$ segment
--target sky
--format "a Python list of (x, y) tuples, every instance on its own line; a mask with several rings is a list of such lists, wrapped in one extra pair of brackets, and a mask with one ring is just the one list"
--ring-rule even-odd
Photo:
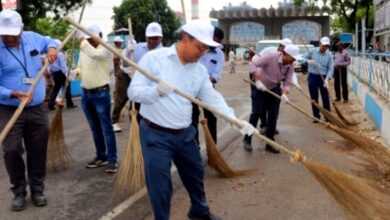
[[(86, 6), (81, 24), (87, 26), (94, 24), (98, 24), (102, 31), (104, 36), (111, 32), (113, 25), (113, 20), (110, 18), (113, 16), (113, 12), (112, 8), (121, 4), (122, 0), (93, 0), (93, 3)], [(244, 0), (198, 0), (199, 4), (199, 12), (200, 20), (209, 21), (209, 13), (213, 8), (216, 10), (222, 10), (222, 7), (232, 3), (233, 6), (241, 4)], [(276, 7), (279, 0), (246, 0), (247, 4), (255, 8), (260, 8), (264, 7), (267, 8), (271, 6)], [(167, 0), (169, 7), (174, 11), (182, 11), (181, 0)], [(187, 20), (188, 22), (191, 18), (191, 0), (184, 0)], [(81, 9), (71, 14), (75, 20), (79, 20), (78, 19)]]

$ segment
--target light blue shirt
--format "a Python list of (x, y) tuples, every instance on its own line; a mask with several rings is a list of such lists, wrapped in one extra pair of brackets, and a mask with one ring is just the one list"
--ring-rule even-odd
[[(22, 34), (19, 48), (7, 48), (1, 39), (0, 42), (0, 104), (11, 106), (17, 106), (20, 104), (20, 100), (16, 98), (11, 98), (11, 92), (14, 91), (28, 92), (31, 85), (23, 83), (23, 79), (26, 77), (26, 73), (23, 67), (24, 66), (28, 73), (28, 77), (33, 78), (38, 74), (42, 66), (41, 61), (41, 54), (45, 54), (49, 47), (57, 48), (58, 44), (53, 39), (45, 37), (34, 32), (25, 31)], [(43, 102), (45, 95), (45, 82), (44, 78), (41, 78), (35, 88), (32, 100), (27, 106), (35, 106)], [(14, 57), (10, 54), (14, 54)], [(21, 61), (21, 64), (17, 61)]]
[(214, 51), (210, 50), (205, 55), (200, 58), (199, 62), (205, 66), (210, 77), (214, 78), (218, 82), (221, 78), (222, 71), (224, 63), (224, 54), (221, 49), (217, 47)]
[[(146, 53), (150, 51), (148, 47), (146, 42), (142, 42), (137, 44), (134, 50), (134, 62), (138, 64), (141, 59)], [(161, 43), (154, 49), (163, 48), (162, 43)]]
[[(222, 95), (214, 89), (209, 79), (209, 76), (204, 66), (198, 62), (194, 63), (190, 63), (183, 65), (180, 61), (176, 49), (176, 44), (170, 47), (152, 51), (148, 53), (140, 60), (139, 65), (151, 74), (172, 84), (179, 89), (194, 97), (197, 97), (219, 111), (235, 119), (234, 111), (228, 107)], [(191, 101), (175, 93), (171, 93), (166, 96), (160, 96), (158, 90), (158, 83), (147, 78), (137, 71), (136, 71), (132, 81), (128, 90), (128, 95), (131, 100), (142, 103), (140, 113), (143, 117), (163, 127), (175, 129), (180, 129), (189, 127), (191, 123), (192, 111), (192, 106)]]
[(53, 64), (49, 65), (49, 72), (51, 73), (55, 72), (60, 71), (64, 74), (66, 75), (68, 71), (68, 69), (65, 56), (63, 52), (58, 52), (57, 57), (57, 59)]
[(319, 74), (326, 75), (327, 80), (328, 79), (332, 79), (334, 66), (334, 61), (333, 56), (328, 50), (324, 53), (320, 53), (319, 47), (318, 47), (311, 50), (303, 55), (304, 61), (305, 62), (309, 59), (314, 60), (317, 65), (308, 64), (308, 71), (310, 74), (314, 74), (319, 75)]

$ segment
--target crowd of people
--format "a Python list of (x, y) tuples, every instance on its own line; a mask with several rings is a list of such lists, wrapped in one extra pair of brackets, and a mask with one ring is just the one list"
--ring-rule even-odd
[[(308, 86), (311, 98), (318, 102), (318, 90), (321, 94), (324, 108), (330, 110), (328, 91), (328, 81), (335, 77), (336, 101), (348, 102), (347, 73), (346, 69), (350, 62), (350, 56), (341, 43), (334, 57), (329, 51), (330, 39), (326, 37), (321, 38), (319, 47), (311, 50), (302, 56), (299, 52), (299, 48), (289, 39), (283, 39), (278, 48), (268, 48), (256, 55), (252, 50), (249, 68), (250, 79), (255, 83), (251, 87), (251, 103), (252, 111), (248, 122), (237, 119), (232, 108), (228, 106), (223, 96), (215, 89), (215, 85), (221, 80), (225, 57), (221, 43), (225, 37), (222, 29), (197, 21), (192, 21), (180, 27), (178, 42), (168, 47), (162, 46), (163, 32), (161, 25), (156, 22), (149, 23), (145, 29), (145, 42), (138, 43), (132, 38), (122, 50), (123, 38), (114, 38), (114, 46), (125, 57), (132, 60), (160, 81), (154, 82), (133, 67), (101, 45), (96, 38), (79, 32), (75, 35), (80, 45), (80, 55), (76, 69), (69, 71), (64, 53), (57, 50), (60, 42), (31, 31), (24, 31), (21, 17), (16, 11), (4, 10), (0, 13), (0, 53), (2, 58), (0, 62), (0, 127), (3, 128), (22, 100), (28, 99), (29, 103), (2, 144), (4, 160), (14, 195), (11, 205), (13, 212), (25, 209), (27, 190), (29, 184), (32, 202), (37, 206), (45, 206), (47, 201), (44, 191), (44, 182), (46, 171), (46, 157), (48, 137), (48, 110), (56, 109), (56, 99), (61, 89), (65, 86), (68, 72), (77, 75), (81, 81), (81, 108), (89, 125), (95, 146), (95, 155), (85, 164), (86, 168), (105, 167), (104, 171), (110, 174), (117, 172), (118, 166), (117, 146), (115, 133), (122, 130), (119, 124), (120, 113), (129, 100), (136, 103), (135, 107), (139, 110), (140, 136), (145, 168), (145, 179), (155, 219), (169, 219), (172, 184), (170, 171), (172, 162), (176, 165), (181, 179), (188, 192), (191, 204), (188, 214), (189, 219), (221, 219), (211, 212), (207, 203), (204, 185), (204, 167), (200, 153), (198, 131), (199, 107), (173, 91), (178, 88), (239, 122), (245, 150), (252, 151), (251, 138), (260, 118), (261, 133), (270, 139), (274, 140), (281, 101), (289, 102), (288, 96), (294, 83), (294, 62), (299, 61), (308, 63)], [(45, 74), (45, 79), (41, 79), (32, 93), (27, 92), (43, 64), (44, 58), (49, 61), (50, 65)], [(217, 143), (217, 118), (212, 112), (204, 110), (213, 140)], [(114, 69), (115, 78), (114, 107), (111, 113), (111, 103), (110, 72)], [(230, 73), (236, 73), (235, 53), (231, 50), (227, 58), (230, 68)], [(69, 89), (65, 95), (67, 108), (77, 107), (72, 100)], [(87, 28), (97, 36), (102, 37), (102, 33), (98, 25), (92, 25)], [(50, 95), (46, 94), (45, 80), (49, 84), (51, 80), (55, 81)], [(279, 150), (267, 144), (265, 150), (271, 153), (279, 153)], [(313, 117), (320, 118), (319, 110), (313, 105)], [(27, 154), (27, 165), (22, 157), (25, 150)], [(269, 91), (278, 94), (281, 99), (272, 96)], [(27, 178), (24, 174), (27, 166)]]

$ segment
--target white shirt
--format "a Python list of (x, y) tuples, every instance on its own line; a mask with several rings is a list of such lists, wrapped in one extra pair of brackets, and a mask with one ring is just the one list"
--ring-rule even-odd
[[(154, 50), (149, 52), (143, 56), (139, 63), (139, 65), (152, 75), (169, 82), (179, 89), (194, 97), (197, 97), (207, 104), (213, 107), (219, 111), (235, 119), (234, 111), (228, 107), (222, 95), (214, 89), (209, 79), (209, 76), (204, 66), (197, 62), (183, 65), (179, 60), (176, 49), (176, 45), (172, 45), (171, 47)], [(142, 103), (140, 113), (143, 117), (163, 127), (175, 129), (180, 129), (189, 127), (191, 123), (192, 109), (191, 101), (175, 93), (170, 93), (169, 95), (161, 97), (157, 89), (158, 83), (152, 81), (136, 71), (133, 79), (128, 89), (128, 95), (130, 100)]]

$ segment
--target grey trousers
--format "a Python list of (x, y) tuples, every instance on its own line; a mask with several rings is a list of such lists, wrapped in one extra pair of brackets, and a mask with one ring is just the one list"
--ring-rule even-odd
[[(44, 103), (24, 109), (17, 121), (3, 142), (2, 147), (4, 154), (4, 162), (12, 185), (11, 189), (14, 194), (26, 194), (26, 190), (27, 182), (30, 186), (31, 192), (43, 192), (44, 188), (44, 180), (46, 172), (46, 161), (48, 138), (48, 108)], [(16, 107), (0, 105), (0, 129), (2, 130), (16, 109)], [(28, 181), (26, 180), (25, 173), (26, 166), (22, 156), (25, 150), (27, 154), (26, 156)]]
[(119, 120), (121, 111), (128, 100), (127, 94), (127, 90), (130, 84), (131, 80), (129, 76), (121, 70), (118, 70), (116, 78), (115, 87), (116, 93), (114, 99), (114, 106), (112, 116), (112, 123), (117, 123)]

